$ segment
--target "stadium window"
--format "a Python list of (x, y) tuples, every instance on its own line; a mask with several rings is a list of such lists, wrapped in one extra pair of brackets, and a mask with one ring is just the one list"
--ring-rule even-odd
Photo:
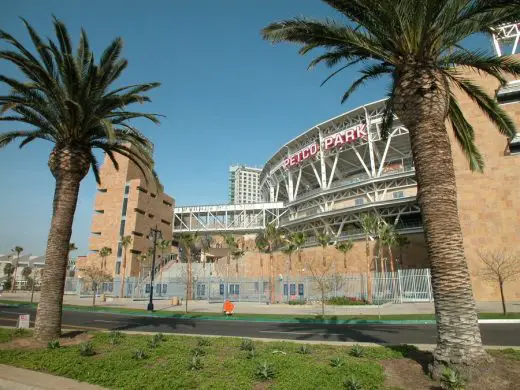
[(355, 199), (355, 204), (356, 206), (360, 206), (364, 204), (364, 199), (362, 198), (359, 198)]
[(122, 220), (121, 223), (120, 228), (120, 232), (119, 236), (124, 236), (125, 222), (125, 220)]
[(124, 198), (123, 203), (122, 212), (122, 216), (126, 216), (127, 212), (128, 200), (128, 198)]
[(404, 198), (404, 192), (402, 191), (398, 191), (393, 193), (393, 198), (395, 199)]
[(120, 274), (121, 262), (117, 261), (119, 262), (116, 262), (115, 272), (118, 276)]
[(122, 251), (123, 247), (122, 246), (122, 242), (119, 242), (118, 245), (117, 256), (119, 259), (122, 255)]

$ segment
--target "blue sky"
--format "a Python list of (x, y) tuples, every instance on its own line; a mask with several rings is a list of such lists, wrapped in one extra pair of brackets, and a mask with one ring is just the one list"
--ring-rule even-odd
[[(382, 98), (386, 93), (386, 84), (383, 79), (360, 91), (342, 106), (339, 98), (355, 75), (354, 71), (345, 72), (322, 87), (320, 83), (330, 73), (324, 66), (308, 72), (306, 68), (311, 56), (298, 56), (296, 46), (287, 44), (272, 45), (260, 38), (260, 30), (270, 22), (301, 15), (320, 18), (330, 16), (341, 17), (318, 0), (196, 0), (188, 0), (132, 2), (123, 0), (57, 1), (3, 0), (0, 16), (0, 26), (29, 46), (28, 36), (18, 16), (24, 17), (44, 36), (52, 36), (52, 13), (65, 22), (74, 41), (78, 40), (80, 26), (86, 29), (97, 58), (114, 37), (121, 36), (125, 43), (123, 56), (129, 60), (129, 66), (120, 81), (124, 84), (158, 81), (163, 85), (151, 94), (152, 102), (145, 109), (166, 115), (160, 126), (145, 123), (140, 127), (155, 144), (155, 156), (157, 169), (167, 192), (175, 198), (178, 205), (227, 203), (228, 166), (235, 163), (262, 165), (281, 145), (315, 124), (362, 104)], [(0, 151), (0, 253), (7, 253), (15, 244), (34, 254), (44, 253), (51, 214), (54, 180), (47, 167), (47, 159), (52, 145), (43, 141), (20, 150), (13, 144)], [(90, 174), (82, 183), (72, 238), (79, 248), (76, 254), (86, 254), (95, 190), (95, 178)], [(11, 66), (1, 62), (0, 73), (10, 75), (18, 75)], [(490, 41), (478, 40), (478, 46), (484, 49), (491, 49)], [(12, 125), (1, 124), (0, 131), (14, 129)], [(6, 88), (0, 85), (0, 93), (7, 93)]]

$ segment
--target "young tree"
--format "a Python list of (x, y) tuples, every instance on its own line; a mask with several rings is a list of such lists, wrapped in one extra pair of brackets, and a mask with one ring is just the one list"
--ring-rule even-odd
[(335, 280), (331, 277), (330, 273), (330, 269), (332, 265), (332, 262), (320, 266), (316, 258), (307, 262), (307, 267), (311, 275), (312, 280), (319, 291), (321, 296), (321, 300), (322, 316), (325, 316), (325, 312), (326, 296), (329, 292), (333, 290), (335, 285)]
[(180, 246), (184, 249), (187, 261), (186, 287), (186, 297), (185, 301), (186, 309), (186, 313), (188, 310), (188, 300), (193, 296), (192, 289), (193, 285), (192, 266), (192, 257), (195, 246), (199, 239), (198, 233), (184, 233), (179, 236), (179, 242)]
[(330, 236), (325, 233), (320, 233), (317, 235), (317, 239), (322, 248), (322, 258), (323, 266), (326, 266), (326, 262), (325, 251), (330, 242), (331, 238)]
[(371, 269), (370, 248), (370, 240), (373, 240), (377, 232), (378, 218), (375, 214), (368, 213), (363, 215), (359, 221), (362, 229), (365, 236), (365, 248), (367, 272), (367, 300), (370, 304), (372, 300), (372, 290)]
[(12, 291), (13, 293), (16, 288), (16, 281), (18, 266), (19, 261), (20, 253), (23, 252), (23, 248), (19, 246), (15, 246), (12, 250), (12, 252), (16, 254), (16, 258), (14, 261), (14, 268), (11, 285), (11, 293)]
[(503, 250), (487, 251), (478, 250), (477, 252), (484, 266), (480, 273), (483, 279), (491, 282), (495, 282), (499, 284), (504, 317), (507, 313), (504, 291), (504, 283), (508, 281), (515, 280), (518, 275), (520, 275), (520, 256), (518, 253), (501, 249)]
[(65, 25), (55, 17), (54, 24), (57, 39), (44, 41), (32, 27), (23, 19), (35, 48), (32, 52), (6, 31), (0, 31), (0, 39), (14, 50), (3, 49), (0, 53), (0, 59), (15, 65), (24, 77), (18, 80), (7, 76), (4, 71), (0, 79), (8, 87), (1, 90), (10, 92), (0, 97), (0, 110), (6, 114), (2, 116), (1, 121), (22, 122), (26, 127), (22, 130), (5, 132), (0, 135), (0, 149), (16, 139), (21, 139), (21, 148), (35, 140), (45, 140), (54, 144), (47, 164), (56, 181), (49, 235), (45, 252), (47, 272), (43, 274), (40, 300), (36, 316), (35, 337), (43, 341), (49, 341), (60, 337), (62, 310), (62, 300), (67, 264), (67, 256), (80, 185), (91, 167), (97, 182), (100, 182), (97, 160), (93, 150), (100, 149), (108, 155), (117, 170), (119, 166), (114, 154), (122, 155), (134, 162), (146, 178), (155, 176), (153, 171), (152, 144), (130, 121), (141, 117), (158, 124), (158, 115), (131, 111), (132, 104), (150, 102), (149, 98), (143, 94), (159, 86), (159, 83), (136, 84), (124, 86), (118, 80), (129, 63), (121, 57), (123, 42), (121, 38), (115, 39), (98, 58), (97, 63), (85, 31), (81, 31), (78, 47), (75, 51)]
[(93, 293), (93, 298), (92, 305), (95, 306), (95, 300), (98, 288), (101, 283), (112, 281), (112, 276), (104, 269), (93, 264), (92, 264), (80, 269), (87, 283), (90, 283)]
[(119, 296), (122, 298), (124, 297), (124, 288), (126, 279), (127, 259), (127, 255), (128, 249), (132, 243), (132, 236), (127, 235), (129, 236), (122, 236), (121, 239), (121, 244), (123, 248), (123, 258), (121, 274), (121, 283)]
[(270, 223), (259, 235), (259, 240), (266, 242), (266, 250), (269, 255), (269, 273), (270, 281), (269, 279), (270, 295), (270, 303), (275, 303), (275, 294), (274, 283), (275, 279), (274, 272), (274, 253), (275, 251), (282, 241), (282, 232), (274, 223)]
[(104, 269), (106, 268), (106, 258), (112, 254), (112, 249), (109, 247), (102, 247), (99, 251), (99, 256), (101, 257), (102, 261), (101, 268)]
[(343, 257), (344, 269), (347, 270), (347, 253), (351, 250), (352, 250), (354, 244), (353, 244), (352, 240), (347, 240), (349, 241), (338, 242), (335, 246), (336, 249), (342, 253), (343, 253)]
[(235, 270), (237, 277), (239, 273), (239, 260), (244, 254), (245, 253), (244, 250), (238, 248), (234, 248), (231, 254), (231, 255), (234, 261), (235, 260), (236, 269)]
[(26, 290), (30, 288), (30, 284), (32, 269), (29, 267), (27, 266), (22, 269), (22, 276), (26, 282), (26, 286), (25, 288)]
[[(443, 367), (452, 364), (470, 367), (477, 362), (491, 360), (482, 345), (468, 267), (465, 256), (457, 203), (457, 189), (450, 143), (446, 125), (449, 120), (457, 141), (468, 158), (471, 170), (483, 171), (483, 158), (476, 147), (473, 127), (464, 117), (455, 94), (455, 88), (468, 96), (489, 119), (503, 135), (512, 138), (516, 135), (515, 125), (493, 97), (467, 77), (469, 70), (497, 79), (497, 85), (506, 85), (505, 73), (520, 77), (520, 62), (512, 56), (495, 56), (462, 47), (461, 42), (472, 35), (490, 31), (489, 27), (520, 19), (519, 1), (455, 0), (325, 0), (346, 19), (341, 23), (330, 19), (323, 21), (300, 18), (273, 23), (262, 30), (264, 38), (274, 42), (291, 42), (301, 45), (300, 54), (305, 54), (315, 49), (325, 49), (311, 62), (310, 68), (322, 62), (331, 67), (341, 64), (325, 81), (352, 65), (365, 65), (360, 68), (362, 77), (355, 81), (343, 95), (342, 102), (366, 82), (386, 75), (391, 77), (391, 85), (381, 128), (385, 139), (394, 119), (394, 112), (408, 130), (418, 186), (417, 199), (421, 210), (431, 266), (437, 323), (438, 341), (434, 356), (433, 375), (438, 376)], [(458, 293), (452, 294), (455, 287)]]
[(389, 224), (383, 224), (380, 230), (380, 245), (386, 245), (388, 250), (389, 257), (390, 270), (393, 274), (395, 270), (394, 263), (392, 248), (398, 244), (397, 238), (397, 234), (396, 230), (394, 226)]

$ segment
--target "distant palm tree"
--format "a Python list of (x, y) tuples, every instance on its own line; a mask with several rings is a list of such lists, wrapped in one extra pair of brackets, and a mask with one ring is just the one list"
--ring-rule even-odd
[(301, 266), (301, 255), (303, 247), (303, 246), (306, 242), (307, 238), (306, 234), (303, 232), (294, 232), (290, 237), (291, 242), (296, 248), (296, 250), (298, 254), (298, 261)]
[(270, 302), (273, 303), (275, 302), (275, 293), (274, 286), (275, 282), (274, 269), (274, 252), (282, 241), (283, 232), (273, 223), (270, 223), (259, 235), (259, 241), (267, 244), (265, 247), (267, 252), (269, 253), (269, 272), (270, 278), (269, 282), (270, 294)]
[(353, 248), (353, 244), (352, 240), (347, 240), (349, 241), (338, 242), (335, 246), (335, 248), (343, 254), (344, 265), (344, 269), (347, 270), (347, 253)]
[(101, 257), (102, 261), (101, 265), (101, 269), (104, 271), (106, 267), (106, 258), (112, 254), (112, 249), (109, 247), (102, 247), (99, 251), (99, 256)]
[(6, 274), (6, 280), (4, 283), (5, 289), (10, 289), (10, 287), (12, 284), (12, 276), (14, 271), (14, 267), (11, 263), (7, 263), (4, 265), (3, 272), (5, 276)]
[(11, 287), (11, 293), (12, 291), (13, 293), (16, 288), (16, 281), (18, 265), (19, 261), (20, 253), (22, 253), (24, 249), (23, 248), (19, 246), (15, 246), (12, 250), (13, 253), (16, 253), (16, 258), (14, 262), (14, 268)]
[(62, 294), (67, 265), (67, 256), (80, 184), (91, 167), (97, 182), (100, 182), (97, 159), (92, 151), (97, 148), (105, 152), (117, 170), (118, 164), (114, 154), (119, 154), (133, 161), (147, 178), (153, 175), (152, 143), (128, 121), (142, 117), (158, 124), (158, 115), (130, 111), (129, 105), (151, 101), (144, 93), (157, 87), (159, 83), (137, 84), (122, 87), (117, 80), (129, 63), (120, 57), (123, 44), (121, 37), (114, 40), (101, 55), (97, 64), (85, 32), (81, 31), (78, 49), (74, 52), (67, 29), (61, 21), (54, 19), (56, 40), (43, 41), (34, 29), (24, 20), (34, 47), (35, 56), (8, 32), (0, 31), (0, 38), (15, 50), (0, 50), (0, 58), (14, 64), (27, 79), (17, 80), (1, 74), (0, 81), (8, 86), (10, 93), (0, 97), (0, 110), (9, 114), (0, 118), (3, 121), (21, 122), (27, 127), (23, 130), (10, 131), (0, 135), (0, 148), (21, 137), (21, 148), (36, 139), (49, 141), (55, 145), (47, 162), (56, 182), (52, 217), (46, 251), (46, 270), (42, 277), (41, 295), (35, 326), (35, 337), (47, 341), (59, 338), (60, 334), (62, 311)]
[(325, 233), (319, 233), (316, 238), (317, 238), (318, 241), (322, 248), (322, 260), (323, 266), (326, 266), (326, 262), (325, 251), (330, 242), (331, 238), (330, 236)]
[(122, 299), (124, 296), (124, 288), (126, 276), (127, 262), (127, 252), (132, 242), (132, 236), (127, 235), (129, 236), (122, 236), (121, 239), (121, 243), (123, 250), (123, 260), (121, 274), (121, 282), (120, 293), (119, 295)]
[(286, 246), (282, 249), (282, 252), (288, 256), (288, 261), (287, 266), (288, 272), (286, 272), (286, 278), (285, 283), (287, 286), (287, 295), (289, 298), (290, 294), (290, 289), (289, 278), (290, 272), (292, 269), (292, 255), (296, 252), (297, 248), (293, 243), (289, 241)]
[(31, 276), (32, 270), (30, 267), (26, 266), (27, 267), (24, 267), (22, 271), (22, 275), (26, 282), (26, 289), (30, 287), (31, 280)]
[(438, 344), (434, 354), (434, 375), (438, 374), (442, 366), (452, 363), (462, 365), (490, 359), (482, 345), (468, 267), (465, 256), (457, 203), (457, 189), (450, 142), (445, 122), (450, 122), (456, 139), (468, 159), (471, 170), (481, 171), (484, 165), (483, 158), (476, 147), (474, 129), (463, 115), (454, 91), (459, 90), (470, 98), (504, 136), (513, 138), (516, 133), (515, 125), (493, 97), (470, 79), (469, 72), (484, 74), (497, 80), (497, 86), (506, 84), (505, 73), (520, 77), (520, 61), (512, 56), (491, 56), (482, 51), (470, 50), (461, 46), (462, 41), (473, 35), (488, 32), (490, 27), (520, 19), (519, 0), (326, 0), (325, 2), (338, 11), (344, 19), (341, 23), (330, 19), (323, 21), (300, 18), (273, 23), (262, 30), (264, 38), (274, 42), (291, 42), (301, 45), (300, 55), (315, 49), (324, 49), (311, 63), (311, 67), (323, 62), (330, 67), (341, 65), (325, 81), (352, 65), (366, 65), (359, 68), (362, 76), (351, 84), (343, 96), (342, 102), (367, 81), (390, 75), (391, 84), (381, 127), (382, 133), (386, 138), (395, 114), (408, 130), (418, 186), (417, 198), (422, 214), (432, 271), (432, 280), (437, 320)]

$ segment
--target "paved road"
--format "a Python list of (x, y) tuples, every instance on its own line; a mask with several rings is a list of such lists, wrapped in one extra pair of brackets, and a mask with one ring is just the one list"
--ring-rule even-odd
[[(370, 324), (364, 325), (275, 323), (247, 322), (227, 320), (220, 321), (196, 320), (186, 320), (163, 317), (148, 317), (86, 312), (64, 311), (63, 318), (63, 328), (72, 328), (99, 329), (188, 334), (196, 334), (298, 340), (362, 342), (384, 344), (436, 344), (436, 332), (435, 325), (394, 325)], [(480, 324), (483, 341), (485, 345), (520, 346), (520, 324)], [(31, 327), (36, 313), (34, 308), (7, 307), (0, 305), (0, 325), (9, 326), (15, 326), (18, 314), (31, 314)]]

